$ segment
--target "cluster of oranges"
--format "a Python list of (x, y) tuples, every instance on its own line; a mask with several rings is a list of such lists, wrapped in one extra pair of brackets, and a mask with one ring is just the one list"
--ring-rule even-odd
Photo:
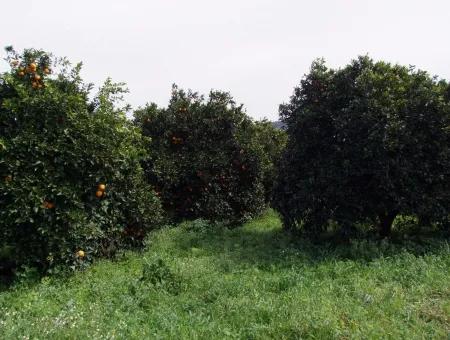
[(38, 66), (36, 62), (32, 62), (25, 66), (20, 66), (20, 62), (17, 60), (12, 60), (10, 65), (14, 68), (18, 67), (17, 68), (17, 73), (19, 77), (27, 77), (31, 82), (32, 87), (36, 89), (44, 88), (43, 75), (47, 75), (51, 73), (51, 70), (47, 66), (43, 66), (38, 72)]
[(99, 184), (97, 188), (96, 194), (95, 194), (97, 198), (100, 198), (106, 196), (105, 189), (106, 191), (106, 185), (104, 184)]
[(182, 144), (183, 140), (182, 138), (179, 138), (175, 136), (173, 136), (172, 139), (172, 144), (176, 145), (181, 144)]
[(178, 109), (180, 110), (178, 111), (185, 113), (187, 112), (187, 108), (186, 107), (182, 107)]

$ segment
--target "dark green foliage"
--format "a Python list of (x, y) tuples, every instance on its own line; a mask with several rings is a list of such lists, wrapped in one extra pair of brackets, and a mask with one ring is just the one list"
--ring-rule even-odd
[(295, 90), (290, 102), (280, 107), (281, 118), (286, 123), (289, 140), (281, 165), (276, 192), (275, 206), (280, 213), (287, 228), (301, 227), (307, 230), (317, 232), (329, 225), (331, 219), (346, 230), (357, 223), (370, 223), (377, 226), (382, 236), (389, 235), (393, 220), (398, 214), (418, 216), (426, 224), (435, 223), (442, 225), (448, 224), (449, 194), (449, 84), (429, 76), (426, 72), (383, 62), (375, 62), (367, 57), (360, 57), (341, 70), (328, 69), (322, 60), (314, 62), (310, 71)]
[(284, 130), (274, 127), (273, 123), (266, 120), (255, 121), (252, 132), (242, 137), (248, 139), (249, 148), (252, 148), (259, 156), (262, 162), (263, 176), (263, 183), (265, 191), (265, 198), (267, 203), (272, 201), (273, 187), (278, 171), (278, 165), (287, 142), (287, 135)]
[(162, 258), (157, 257), (150, 260), (144, 259), (143, 267), (142, 272), (142, 276), (140, 279), (141, 284), (145, 285), (150, 286), (155, 289), (162, 289), (170, 293), (175, 295), (179, 293), (181, 289), (181, 282), (165, 262)]
[[(139, 132), (125, 117), (124, 108), (116, 108), (114, 99), (120, 99), (122, 88), (108, 80), (93, 101), (89, 100), (90, 86), (84, 85), (79, 75), (80, 65), (72, 69), (66, 61), (52, 64), (50, 56), (41, 51), (27, 50), (20, 56), (10, 49), (8, 59), (14, 67), (10, 71), (1, 75), (0, 89), (0, 249), (4, 250), (3, 258), (11, 260), (17, 265), (27, 264), (46, 269), (62, 263), (83, 266), (95, 256), (110, 255), (126, 244), (137, 244), (141, 242), (145, 234), (160, 219), (160, 202), (144, 181), (140, 161), (144, 153), (144, 141)], [(97, 186), (105, 183), (106, 189), (103, 196), (96, 197)], [(36, 72), (29, 68), (34, 60), (37, 66)], [(83, 250), (85, 256), (77, 256), (77, 250)], [(40, 88), (33, 83), (40, 77)]]
[(252, 136), (255, 127), (250, 118), (246, 115), (241, 106), (237, 106), (228, 93), (212, 91), (206, 100), (197, 94), (183, 91), (174, 86), (171, 99), (167, 108), (162, 109), (152, 105), (136, 112), (134, 121), (141, 126), (144, 136), (150, 137), (152, 142), (149, 148), (149, 158), (145, 164), (147, 179), (160, 193), (164, 207), (174, 219), (193, 218), (203, 218), (213, 220), (225, 220), (234, 223), (247, 219), (259, 213), (265, 207), (263, 180), (264, 176), (263, 161), (259, 152), (255, 151)]

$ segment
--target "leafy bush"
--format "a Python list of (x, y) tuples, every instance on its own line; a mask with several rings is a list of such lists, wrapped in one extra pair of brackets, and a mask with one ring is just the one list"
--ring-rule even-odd
[(155, 259), (148, 260), (144, 259), (145, 261), (143, 265), (142, 274), (140, 281), (150, 284), (157, 288), (162, 288), (172, 293), (177, 293), (180, 291), (181, 285), (180, 279), (175, 275), (163, 259), (159, 258), (153, 258)]
[(12, 48), (8, 48), (7, 61), (12, 65), (12, 70), (1, 75), (0, 86), (0, 206), (0, 248), (6, 249), (4, 257), (14, 261), (17, 265), (26, 264), (46, 269), (58, 264), (83, 265), (95, 256), (111, 255), (121, 246), (141, 243), (145, 233), (160, 220), (160, 205), (159, 200), (144, 180), (140, 161), (144, 154), (146, 144), (139, 131), (125, 118), (125, 108), (116, 107), (117, 101), (121, 99), (122, 87), (107, 80), (93, 101), (88, 98), (92, 86), (83, 84), (79, 74), (81, 65), (72, 68), (66, 60), (52, 60), (51, 56), (39, 50), (27, 50), (20, 56)]
[(142, 129), (144, 135), (151, 137), (152, 142), (149, 147), (149, 157), (144, 166), (149, 183), (160, 193), (164, 207), (171, 217), (178, 219), (189, 219), (202, 218), (210, 220), (225, 220), (231, 223), (237, 223), (256, 215), (265, 207), (265, 195), (263, 183), (264, 173), (261, 152), (256, 152), (252, 135), (255, 128), (254, 124), (244, 112), (241, 106), (237, 106), (228, 93), (212, 91), (206, 100), (196, 93), (186, 92), (174, 86), (171, 99), (167, 108), (158, 108), (155, 103), (135, 112), (135, 121)]
[(242, 136), (242, 140), (246, 141), (248, 148), (252, 149), (261, 158), (263, 182), (265, 193), (265, 198), (266, 202), (271, 202), (272, 198), (274, 184), (278, 171), (278, 165), (287, 142), (287, 135), (284, 130), (274, 127), (272, 122), (265, 120), (255, 121), (253, 125), (252, 132)]
[(450, 88), (448, 83), (429, 76), (426, 72), (383, 62), (375, 62), (367, 57), (360, 57), (344, 68), (337, 70), (330, 69), (320, 60), (313, 63), (310, 71), (295, 90), (290, 103), (280, 106), (280, 114), (287, 127), (289, 141), (281, 165), (276, 191), (275, 206), (280, 213), (287, 228), (299, 227), (316, 232), (323, 230), (332, 220), (347, 229), (359, 222), (375, 224), (383, 237), (389, 235), (393, 221), (398, 214), (415, 215), (421, 220), (445, 225), (448, 221), (450, 203), (449, 190), (450, 176), (449, 138)]

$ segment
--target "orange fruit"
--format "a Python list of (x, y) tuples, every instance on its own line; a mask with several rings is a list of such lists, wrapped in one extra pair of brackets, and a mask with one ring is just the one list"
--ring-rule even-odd
[(22, 77), (26, 74), (22, 71), (21, 71), (17, 74)]
[(47, 209), (53, 209), (55, 206), (55, 204), (51, 202), (45, 201), (43, 203), (43, 207)]
[(80, 250), (76, 252), (76, 256), (80, 258), (86, 257), (85, 256), (85, 252), (82, 250)]
[(98, 186), (98, 190), (101, 191), (105, 191), (106, 187), (106, 185), (104, 184), (99, 184)]
[(103, 196), (104, 192), (100, 190), (97, 190), (95, 194), (97, 198), (101, 198)]
[(38, 83), (34, 81), (32, 83), (32, 87), (35, 88), (39, 87), (38, 86)]
[(38, 81), (39, 80), (41, 79), (41, 76), (37, 74), (34, 76), (34, 79)]
[(38, 84), (38, 88), (42, 88), (43, 86), (43, 84)]
[(43, 70), (45, 74), (50, 74), (51, 70), (50, 72), (50, 69), (46, 67), (47, 68), (43, 68), (45, 69)]
[(37, 70), (37, 66), (36, 63), (32, 63), (29, 65), (29, 69), (33, 72), (35, 72)]

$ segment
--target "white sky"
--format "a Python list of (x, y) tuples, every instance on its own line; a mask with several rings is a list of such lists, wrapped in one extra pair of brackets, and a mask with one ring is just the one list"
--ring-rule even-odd
[[(278, 105), (288, 100), (293, 88), (307, 71), (314, 58), (324, 57), (330, 66), (336, 67), (344, 65), (357, 55), (369, 53), (371, 57), (407, 65), (412, 64), (446, 79), (450, 79), (450, 0), (417, 1), (413, 0), (276, 0), (230, 0), (226, 1), (204, 0), (130, 0), (126, 1), (108, 0), (39, 1), (19, 0), (0, 2), (0, 47), (11, 45), (20, 50), (27, 47), (41, 48), (60, 56), (66, 56), (73, 62), (84, 61), (84, 80), (100, 85), (108, 75), (114, 80), (126, 82), (131, 92), (126, 99), (135, 107), (152, 101), (162, 105), (167, 105), (172, 83), (206, 93), (212, 88), (230, 91), (238, 103), (243, 103), (251, 117), (277, 119)], [(7, 68), (3, 59), (0, 63), (0, 72)]]

